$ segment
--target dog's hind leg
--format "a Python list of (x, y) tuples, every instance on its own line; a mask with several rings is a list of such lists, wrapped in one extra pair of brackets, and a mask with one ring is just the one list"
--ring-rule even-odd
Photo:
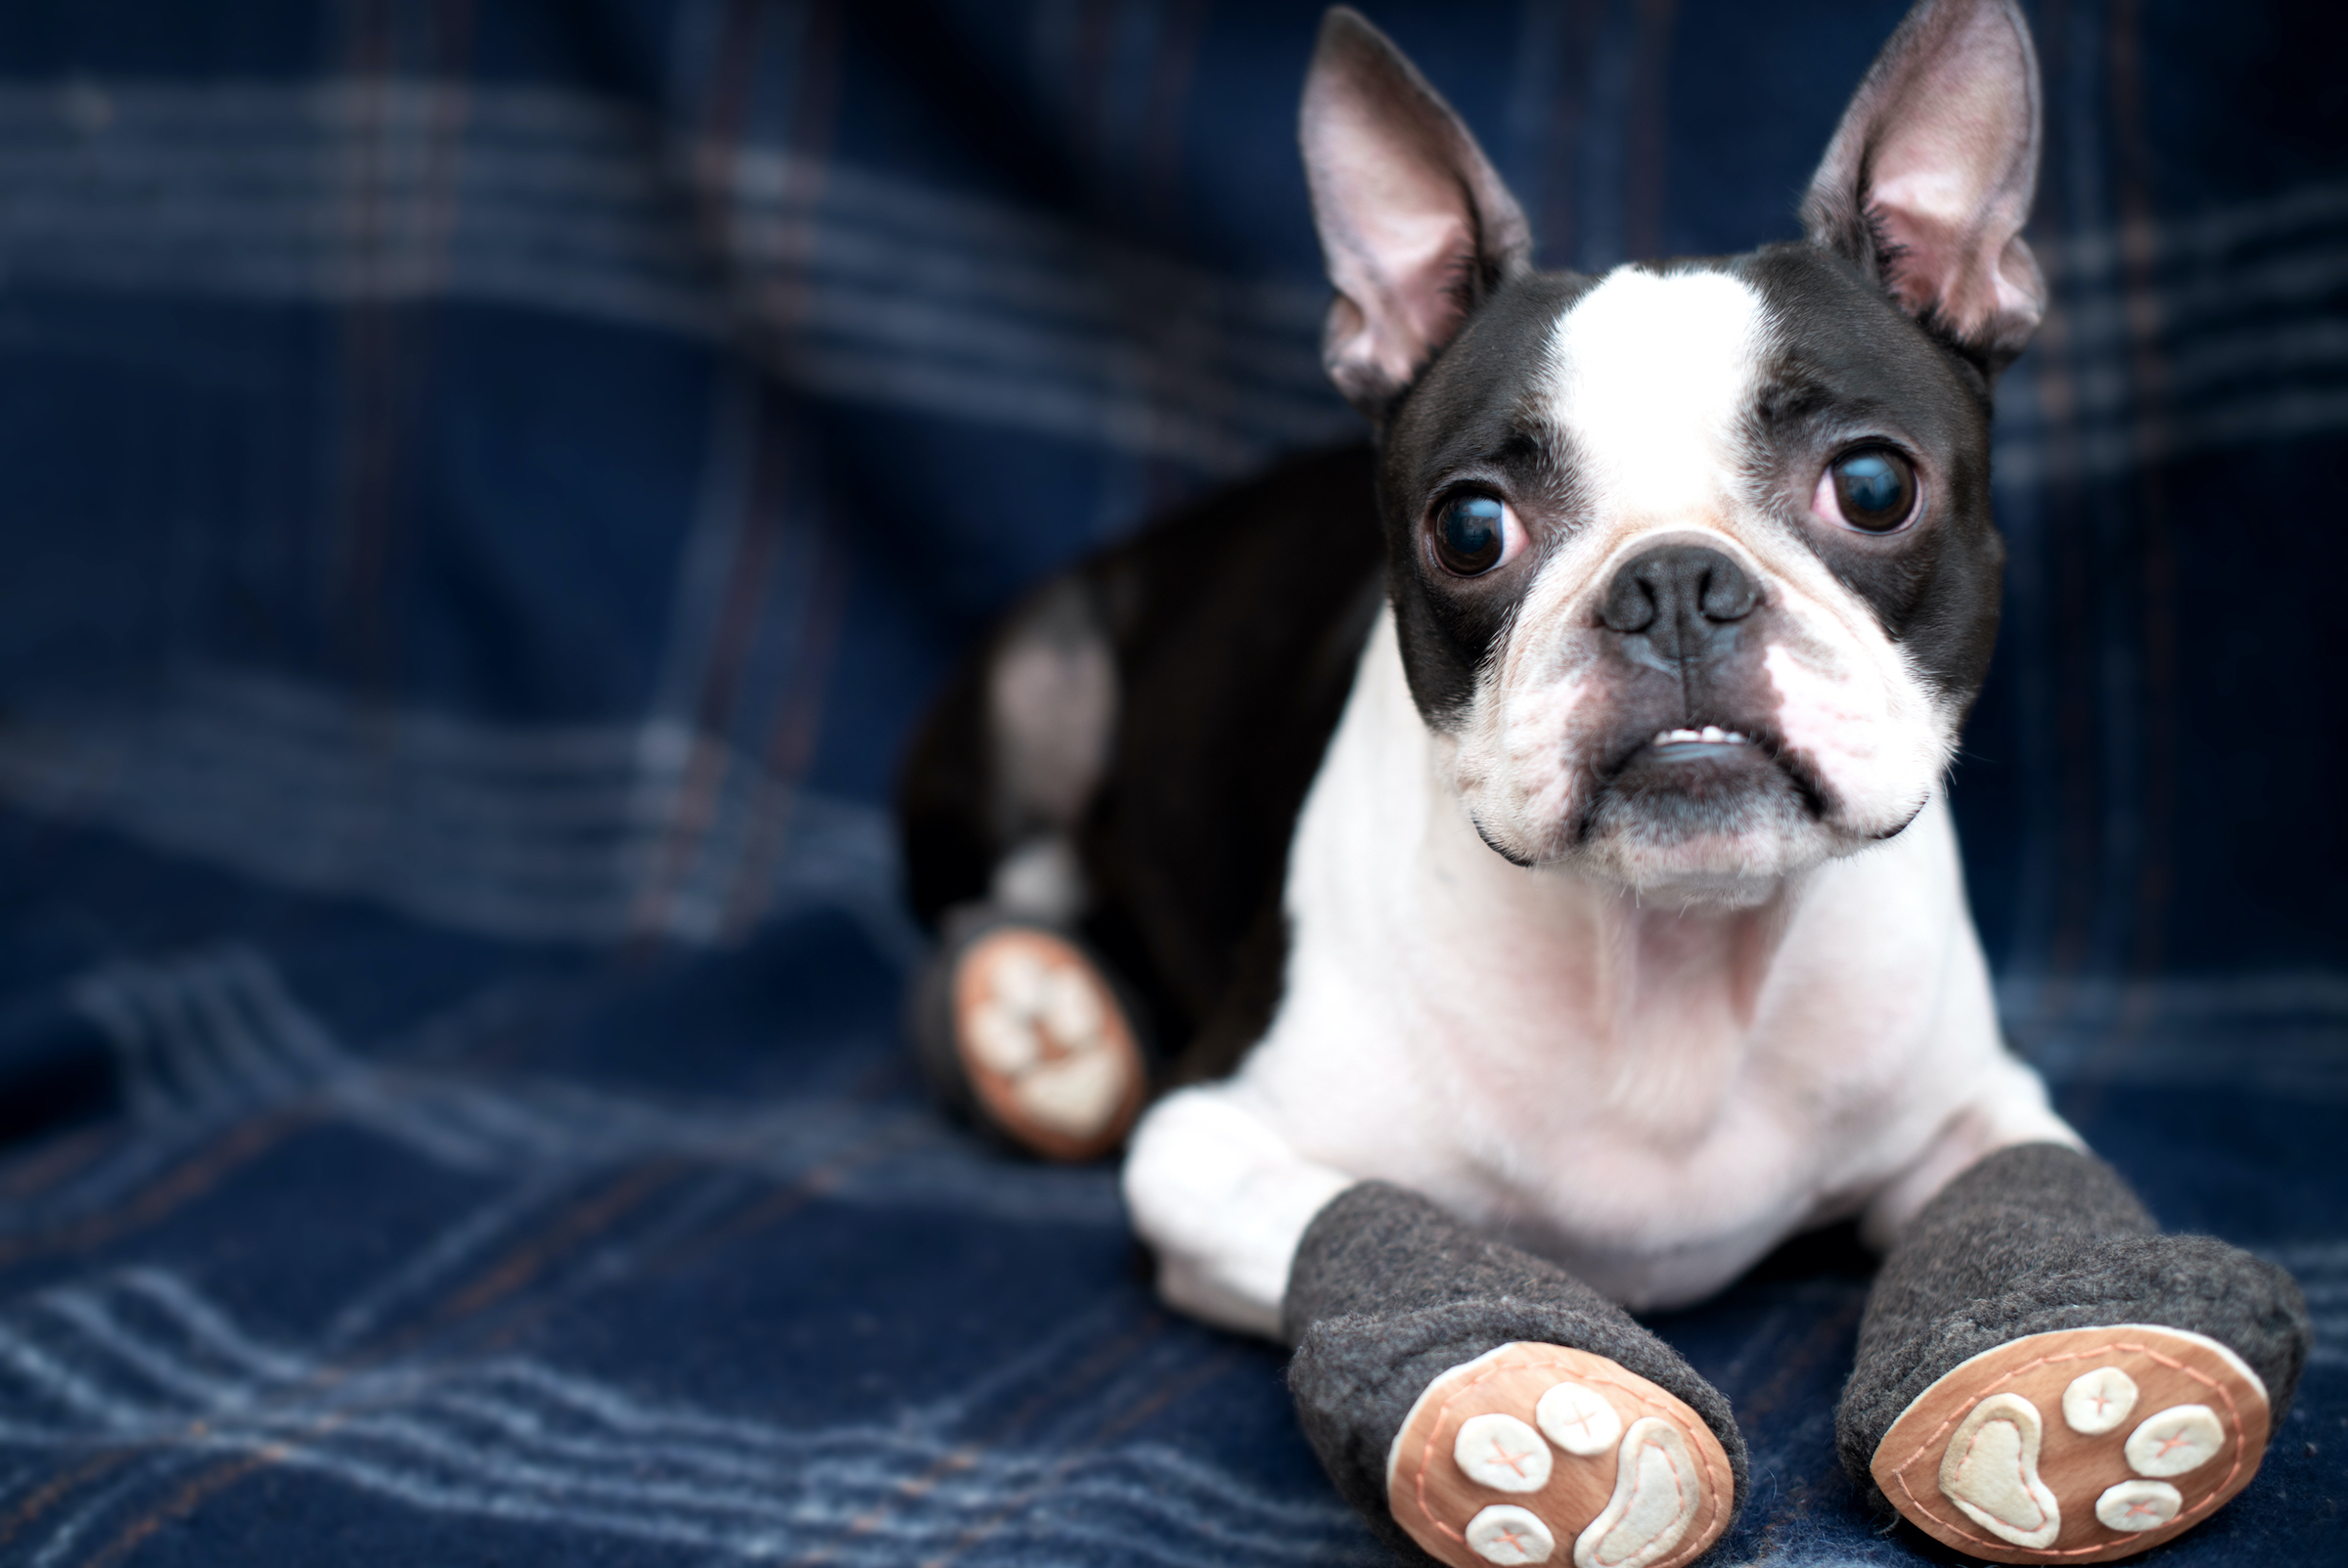
[(2067, 1146), (2026, 1143), (1991, 1154), (1952, 1181), (1903, 1229), (1871, 1295), (1854, 1370), (1838, 1411), (1838, 1450), (1855, 1483), (1939, 1541), (1973, 1555), (2014, 1563), (2107, 1562), (2164, 1542), (2205, 1518), (2249, 1480), (2288, 1404), (2312, 1345), (2302, 1293), (2283, 1270), (2209, 1236), (2164, 1234), (2111, 1168)]
[(1070, 575), (1048, 586), (1017, 611), (942, 702), (914, 748), (901, 800), (918, 903), (940, 923), (940, 948), (913, 991), (913, 1031), (931, 1086), (948, 1107), (1029, 1152), (1061, 1159), (1098, 1158), (1120, 1142), (1146, 1098), (1149, 1075), (1130, 1002), (1074, 933), (1091, 897), (1073, 837), (1106, 774), (1117, 708), (1117, 670), (1084, 578)]

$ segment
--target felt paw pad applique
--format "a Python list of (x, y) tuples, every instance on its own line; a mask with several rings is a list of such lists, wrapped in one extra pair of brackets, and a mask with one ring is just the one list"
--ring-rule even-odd
[(1941, 1377), (1904, 1411), (1875, 1450), (1872, 1474), (1897, 1509), (1925, 1533), (1971, 1555), (2009, 1563), (2099, 1563), (2125, 1557), (2172, 1538), (2220, 1506), (2254, 1476), (2268, 1437), (2271, 1412), (2261, 1381), (2231, 1350), (2201, 1335), (2161, 1327), (2125, 1325), (2029, 1335), (1974, 1357)]
[(1683, 1401), (1603, 1357), (1551, 1344), (1508, 1344), (1442, 1374), (1420, 1396), (1395, 1440), (1388, 1463), (1388, 1502), (1395, 1520), (1429, 1553), (1454, 1568), (1544, 1563), (1580, 1568), (1679, 1568), (1704, 1551), (1729, 1524), (1733, 1477), (1719, 1439)]
[(957, 958), (952, 977), (951, 1011), (954, 1048), (971, 1091), (989, 1118), (1017, 1142), (1048, 1159), (1086, 1160), (1107, 1153), (1122, 1140), (1145, 1101), (1147, 1073), (1133, 1031), (1107, 983), (1072, 942), (1036, 927), (1006, 925), (979, 934)]

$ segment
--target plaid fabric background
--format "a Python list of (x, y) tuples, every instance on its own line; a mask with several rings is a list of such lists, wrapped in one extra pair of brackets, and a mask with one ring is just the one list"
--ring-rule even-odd
[[(1292, 0), (1038, 0), (849, 6), (831, 0), (20, 0), (0, 10), (0, 1562), (102, 1568), (120, 1563), (1288, 1564), (1378, 1561), (1293, 1432), (1277, 1355), (1158, 1312), (1106, 1170), (1052, 1171), (989, 1157), (928, 1113), (895, 1033), (895, 990), (915, 955), (881, 801), (903, 730), (958, 647), (1036, 575), (1278, 454), (1357, 436), (1316, 367), (1322, 288), (1290, 131), (1317, 7)], [(2034, 9), (2049, 86), (2037, 244), (2056, 294), (2044, 336), (2002, 387), (1998, 496), (2012, 551), (2005, 638), (1955, 783), (1977, 906), (2014, 1038), (2172, 1227), (2214, 1230), (2296, 1267), (2319, 1314), (2318, 1361), (2256, 1486), (2163, 1558), (2192, 1565), (2329, 1561), (2348, 1501), (2348, 948), (2337, 665), (2348, 394), (2348, 27), (2336, 7), (2053, 0)], [(1477, 127), (1558, 265), (1738, 247), (1775, 236), (1899, 3), (1543, 0), (1524, 5), (1394, 3), (1372, 8)], [(1835, 1236), (1799, 1243), (1719, 1302), (1660, 1324), (1736, 1402), (1756, 1448), (1754, 1500), (1718, 1560), (1779, 1564), (1918, 1561), (1852, 1509), (1829, 1441), (1866, 1265)]]

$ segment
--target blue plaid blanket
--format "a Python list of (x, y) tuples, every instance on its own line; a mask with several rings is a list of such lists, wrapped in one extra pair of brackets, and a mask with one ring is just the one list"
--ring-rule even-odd
[[(1044, 1169), (985, 1152), (926, 1106), (897, 1029), (897, 990), (923, 940), (904, 916), (883, 799), (900, 737), (952, 655), (1022, 584), (1276, 455), (1357, 436), (1316, 365), (1322, 288), (1289, 129), (1317, 7), (1302, 0), (934, 0), (882, 8), (817, 0), (16, 0), (0, 21), (0, 1561), (70, 1568), (177, 1563), (1189, 1565), (1378, 1562), (1294, 1432), (1277, 1352), (1171, 1318), (1154, 1304), (1106, 1169)], [(2037, 8), (2050, 147), (2034, 236), (2056, 291), (2046, 333), (2003, 386), (1997, 482), (2012, 554), (2005, 637), (1954, 789), (2011, 1037), (2054, 1077), (2061, 1107), (2177, 1227), (2215, 1231), (2294, 1267), (2317, 1308), (2317, 1361), (2255, 1486), (2163, 1559), (2205, 1566), (2336, 1561), (2348, 1486), (2348, 948), (2337, 650), (2348, 396), (2348, 25), (2337, 7), (2051, 0)], [(1558, 264), (1734, 248), (1791, 232), (1791, 202), (1901, 0), (1537, 0), (1513, 6), (1399, 0), (1375, 10), (1477, 127)], [(1754, 1500), (1716, 1560), (1780, 1565), (1919, 1560), (1855, 1511), (1830, 1447), (1868, 1263), (1836, 1232), (1797, 1242), (1721, 1300), (1659, 1324), (1736, 1403), (1754, 1446)]]

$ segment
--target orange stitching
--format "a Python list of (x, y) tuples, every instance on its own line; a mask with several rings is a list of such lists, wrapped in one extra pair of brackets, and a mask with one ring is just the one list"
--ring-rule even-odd
[[(2100, 1357), (2115, 1350), (2140, 1354), (2216, 1392), (2225, 1403), (2233, 1424), (2230, 1433), (2235, 1451), (2233, 1464), (2223, 1479), (2198, 1501), (2157, 1530), (2170, 1530), (2216, 1503), (2242, 1468), (2243, 1435), (2239, 1412), (2230, 1390), (2223, 1383), (2145, 1344), (2115, 1341), (2101, 1346), (2049, 1354), (2012, 1368), (1982, 1388), (1962, 1410), (1948, 1417), (1894, 1471), (1901, 1488), (1919, 1512), (1970, 1542), (1998, 1549), (2013, 1549), (2010, 1543), (1991, 1542), (1948, 1520), (1916, 1496), (1908, 1481), (1907, 1468), (1925, 1454), (1936, 1441), (1997, 1388), (2042, 1366)], [(2078, 1556), (2111, 1549), (2112, 1542), (2046, 1553), (2054, 1557)]]
[[(1644, 1408), (1648, 1402), (1648, 1396), (1606, 1370), (1588, 1371), (1570, 1361), (1554, 1356), (1540, 1360), (1504, 1364), (1495, 1362), (1456, 1390), (1439, 1405), (1428, 1426), (1414, 1478), (1414, 1492), (1422, 1517), (1443, 1535), (1465, 1545), (1465, 1535), (1436, 1516), (1425, 1499), (1426, 1471), (1445, 1413), (1456, 1401), (1487, 1379), (1508, 1370), (1560, 1369), (1577, 1379), (1618, 1388)], [(1689, 1423), (1667, 1408), (1666, 1414), (1688, 1439), (1691, 1450), (1700, 1456), (1705, 1475), (1712, 1483), (1708, 1493), (1709, 1513), (1717, 1513), (1722, 1503), (1722, 1490), (1709, 1453)], [(1636, 1375), (1593, 1352), (1579, 1352), (1626, 1376)], [(1650, 1382), (1647, 1385), (1685, 1410), (1685, 1403)]]

